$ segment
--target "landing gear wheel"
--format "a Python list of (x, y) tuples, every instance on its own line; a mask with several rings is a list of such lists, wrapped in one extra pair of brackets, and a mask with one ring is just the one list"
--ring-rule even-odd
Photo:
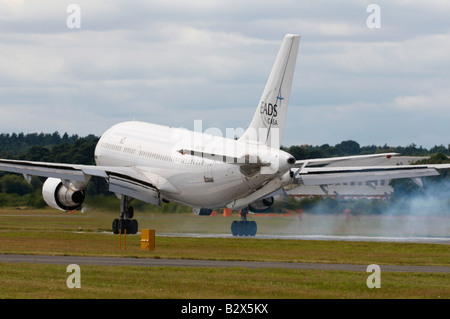
[(254, 221), (250, 221), (249, 224), (249, 235), (251, 236), (255, 236), (257, 232), (257, 223)]
[(112, 230), (114, 234), (119, 234), (119, 219), (114, 219), (112, 225)]
[(114, 234), (120, 234), (118, 233), (124, 234), (126, 229), (126, 234), (136, 234), (138, 230), (138, 224), (137, 220), (123, 219), (114, 219), (112, 225), (112, 230)]
[(131, 222), (130, 225), (130, 234), (136, 234), (138, 231), (138, 224), (137, 220), (133, 219), (134, 220), (128, 220)]
[(238, 226), (238, 221), (233, 221), (231, 225), (231, 231), (233, 236), (237, 236), (238, 235), (237, 224)]
[(245, 208), (240, 211), (241, 221), (233, 221), (231, 225), (231, 231), (233, 236), (255, 236), (257, 232), (257, 225), (255, 221), (247, 221), (248, 208)]
[(255, 221), (233, 221), (231, 225), (231, 231), (233, 236), (255, 236), (257, 232), (257, 225)]
[(136, 234), (138, 230), (138, 224), (137, 220), (132, 219), (134, 215), (134, 211), (133, 207), (129, 205), (132, 199), (125, 195), (120, 195), (120, 219), (114, 219), (112, 225), (112, 230), (114, 234), (125, 233), (125, 229), (127, 234)]
[(132, 219), (134, 215), (134, 210), (132, 206), (129, 206), (127, 210), (125, 211), (125, 215), (127, 219)]

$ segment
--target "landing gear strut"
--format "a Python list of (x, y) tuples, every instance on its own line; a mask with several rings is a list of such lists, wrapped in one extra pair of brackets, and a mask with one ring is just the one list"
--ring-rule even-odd
[(233, 221), (231, 225), (231, 231), (233, 236), (255, 236), (257, 232), (257, 225), (255, 221), (247, 221), (248, 208), (243, 208), (240, 213), (241, 217), (241, 221)]
[(120, 195), (120, 219), (114, 219), (112, 225), (112, 230), (114, 234), (125, 233), (125, 229), (127, 234), (136, 234), (138, 230), (138, 224), (137, 220), (133, 219), (134, 211), (133, 207), (129, 205), (132, 199), (125, 195)]

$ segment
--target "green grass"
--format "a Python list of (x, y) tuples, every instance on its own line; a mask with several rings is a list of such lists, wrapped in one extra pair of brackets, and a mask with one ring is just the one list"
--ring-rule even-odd
[(60, 232), (53, 233), (41, 232), (34, 233), (10, 232), (0, 232), (0, 239), (2, 246), (0, 253), (17, 254), (73, 255), (78, 256), (107, 256), (153, 258), (167, 258), (225, 260), (307, 262), (357, 264), (410, 265), (424, 265), (447, 266), (450, 259), (450, 253), (447, 245), (382, 243), (323, 241), (251, 239), (237, 238), (200, 238), (156, 237), (156, 249), (152, 252), (140, 250), (140, 235), (127, 236), (127, 251), (124, 250), (124, 237), (122, 237), (122, 250), (119, 249), (119, 237), (107, 234), (85, 233), (81, 234)]
[(224, 268), (154, 267), (116, 267), (82, 265), (80, 271), (81, 289), (68, 289), (66, 283), (67, 277), (66, 266), (58, 265), (22, 264), (0, 264), (1, 282), (0, 298), (183, 298), (187, 299), (200, 298), (320, 298), (450, 298), (448, 276), (444, 274), (398, 273), (381, 273), (381, 289), (369, 289), (366, 285), (367, 273), (361, 272), (339, 271)]
[[(370, 289), (365, 285), (369, 272), (273, 269), (174, 267), (157, 267), (81, 266), (82, 289), (68, 289), (66, 285), (66, 266), (31, 264), (12, 264), (2, 263), (0, 267), (0, 298), (450, 298), (450, 280), (448, 274), (408, 273), (381, 272), (381, 289)], [(127, 257), (132, 258), (169, 258), (303, 262), (394, 265), (431, 265), (448, 266), (450, 259), (449, 245), (400, 243), (322, 241), (296, 240), (272, 240), (252, 238), (200, 238), (156, 237), (156, 250), (151, 252), (140, 250), (140, 235), (127, 235), (127, 250), (119, 249), (119, 237), (103, 231), (108, 230), (117, 213), (92, 209), (87, 214), (75, 213), (63, 213), (52, 210), (0, 210), (0, 254), (32, 254)], [(157, 214), (137, 212), (140, 228), (156, 228), (156, 234), (163, 232), (207, 232), (228, 233), (232, 218), (195, 216), (191, 214)], [(379, 220), (354, 220), (347, 222), (343, 219), (305, 216), (301, 221), (292, 217), (263, 217), (257, 219), (260, 233), (271, 233), (290, 227), (290, 232), (313, 233), (332, 223), (340, 233), (349, 234), (349, 230), (362, 232), (379, 224)], [(123, 296), (119, 291), (128, 291)]]

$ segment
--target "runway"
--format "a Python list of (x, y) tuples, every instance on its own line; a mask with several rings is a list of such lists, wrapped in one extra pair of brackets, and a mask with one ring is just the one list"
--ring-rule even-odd
[[(71, 265), (69, 264), (86, 265), (113, 266), (133, 266), (156, 267), (232, 267), (255, 268), (270, 268), (293, 269), (304, 270), (311, 269), (315, 270), (340, 271), (361, 271), (366, 272), (368, 265), (336, 264), (314, 263), (267, 262), (249, 261), (231, 261), (209, 260), (168, 259), (135, 258), (115, 257), (92, 257), (70, 256), (21, 255), (6, 255), (0, 255), (0, 263), (25, 263), (52, 264)], [(440, 266), (413, 266), (379, 265), (381, 271), (396, 272), (411, 272), (434, 273), (450, 273), (450, 267)]]
[(415, 237), (407, 236), (409, 237), (380, 236), (357, 236), (345, 235), (341, 236), (333, 235), (258, 235), (251, 237), (235, 237), (230, 234), (219, 234), (205, 233), (201, 234), (197, 233), (162, 233), (156, 235), (163, 237), (177, 237), (200, 238), (227, 238), (272, 239), (302, 240), (336, 241), (357, 241), (380, 242), (418, 243), (439, 244), (450, 244), (450, 237)]
[[(233, 236), (232, 234), (202, 233), (157, 233), (156, 237), (175, 237), (198, 238), (232, 238), (255, 239), (274, 239), (297, 240), (307, 240), (330, 241), (351, 241), (374, 242), (386, 242), (409, 243), (440, 244), (450, 245), (450, 237), (434, 237), (412, 236), (364, 236), (344, 235), (340, 236), (336, 235), (265, 235), (267, 234), (260, 235), (258, 234), (254, 236)], [(112, 231), (103, 233), (113, 235)], [(85, 233), (81, 231), (75, 233)], [(136, 235), (140, 236), (140, 231)]]

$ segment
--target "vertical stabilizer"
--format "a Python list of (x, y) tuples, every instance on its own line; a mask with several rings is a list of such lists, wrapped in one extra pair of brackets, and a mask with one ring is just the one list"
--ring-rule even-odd
[(248, 128), (240, 139), (258, 142), (274, 148), (279, 148), (281, 142), (282, 134), (287, 113), (287, 109), (291, 88), (300, 39), (300, 35), (287, 34), (284, 38), (264, 90), (253, 119)]

